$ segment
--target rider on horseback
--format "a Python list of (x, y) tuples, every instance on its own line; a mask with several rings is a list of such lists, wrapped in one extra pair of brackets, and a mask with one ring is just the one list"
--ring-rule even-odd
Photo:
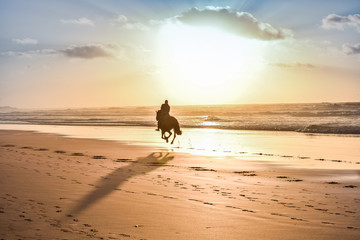
[(159, 130), (160, 121), (165, 117), (170, 116), (169, 114), (170, 110), (170, 107), (168, 103), (168, 100), (165, 100), (165, 103), (161, 105), (160, 112), (161, 117), (158, 121), (157, 127), (156, 131), (160, 131)]
[(171, 144), (173, 144), (175, 139), (177, 135), (182, 135), (182, 130), (181, 132), (179, 123), (175, 117), (171, 116), (170, 117), (169, 111), (170, 113), (170, 107), (167, 100), (165, 100), (165, 103), (161, 105), (161, 110), (156, 111), (156, 119), (158, 122), (158, 132), (161, 128), (161, 138), (167, 141), (168, 143), (168, 139), (173, 135), (173, 140), (172, 138)]

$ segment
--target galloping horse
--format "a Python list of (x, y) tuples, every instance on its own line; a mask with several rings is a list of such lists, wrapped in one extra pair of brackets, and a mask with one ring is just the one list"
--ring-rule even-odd
[[(174, 129), (174, 136), (172, 141), (171, 143), (172, 145), (176, 137), (176, 134), (181, 135), (182, 133), (178, 122), (176, 118), (172, 116), (161, 116), (161, 111), (159, 110), (160, 111), (156, 111), (156, 120), (159, 121), (159, 127), (161, 130), (161, 135), (162, 139), (165, 139), (167, 143), (168, 141), (168, 140), (172, 134), (171, 130)], [(165, 134), (167, 131), (169, 134), (167, 137)]]

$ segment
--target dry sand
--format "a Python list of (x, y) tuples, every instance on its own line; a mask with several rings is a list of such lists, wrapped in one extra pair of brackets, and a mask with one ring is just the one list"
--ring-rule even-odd
[(170, 152), (166, 150), (152, 147), (131, 146), (111, 141), (66, 138), (57, 135), (5, 130), (0, 132), (0, 239), (85, 239), (89, 238), (106, 239), (360, 239), (360, 177), (356, 170), (321, 170), (293, 169), (251, 161), (217, 157), (204, 157)]

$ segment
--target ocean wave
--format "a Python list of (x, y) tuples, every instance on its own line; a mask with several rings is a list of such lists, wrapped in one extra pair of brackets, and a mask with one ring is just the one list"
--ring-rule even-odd
[[(258, 105), (233, 105), (211, 106), (172, 106), (171, 112), (179, 121), (181, 127), (194, 128), (207, 128), (241, 130), (293, 131), (308, 133), (351, 134), (360, 134), (360, 103), (319, 103), (317, 104), (280, 104)], [(7, 111), (0, 112), (0, 123), (34, 124), (45, 125), (99, 126), (156, 126), (155, 113), (156, 107), (124, 107), (120, 108), (95, 108), (73, 109), (47, 110), (36, 110), (34, 111), (6, 108)]]
[(338, 126), (320, 125), (310, 125), (298, 130), (298, 132), (311, 133), (316, 133), (335, 134), (360, 134), (360, 126)]

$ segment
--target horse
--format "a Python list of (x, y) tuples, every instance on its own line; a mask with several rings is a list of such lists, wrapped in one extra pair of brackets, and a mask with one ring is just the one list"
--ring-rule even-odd
[[(174, 129), (174, 136), (172, 141), (171, 142), (172, 145), (176, 137), (176, 134), (180, 135), (182, 134), (182, 130), (181, 132), (179, 124), (175, 117), (169, 115), (167, 116), (161, 116), (161, 111), (159, 110), (157, 111), (156, 112), (156, 120), (159, 121), (159, 127), (161, 130), (161, 135), (162, 139), (165, 139), (167, 143), (168, 141), (168, 140), (173, 133), (172, 134), (171, 130)], [(169, 134), (167, 137), (165, 134), (167, 131)]]

